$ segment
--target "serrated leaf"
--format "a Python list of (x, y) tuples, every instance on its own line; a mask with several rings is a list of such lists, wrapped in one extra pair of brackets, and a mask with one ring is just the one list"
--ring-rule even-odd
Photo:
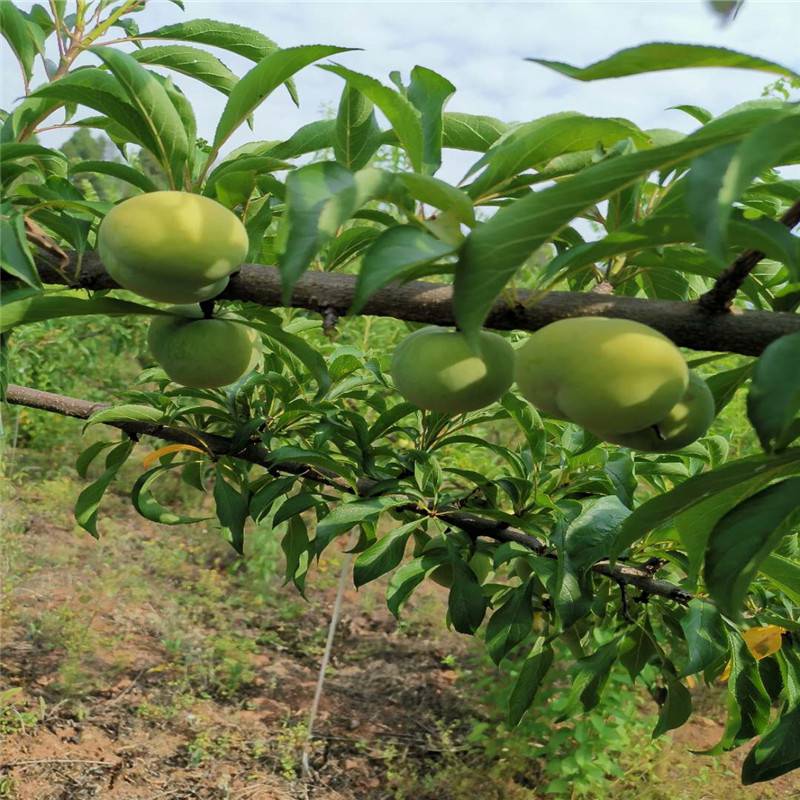
[(2, 322), (0, 322), (0, 333), (20, 325), (55, 318), (88, 315), (121, 316), (130, 314), (139, 315), (166, 315), (166, 311), (135, 303), (102, 296), (94, 296), (87, 299), (76, 296), (54, 295), (39, 295), (4, 305)]
[(298, 494), (287, 497), (274, 514), (272, 521), (273, 526), (277, 526), (286, 521), (316, 506), (320, 502), (315, 494), (308, 492), (299, 492)]
[(420, 114), (423, 138), (422, 153), (422, 172), (432, 176), (441, 166), (441, 153), (443, 141), (443, 110), (448, 101), (456, 91), (456, 87), (448, 80), (434, 71), (420, 66), (415, 66), (412, 70), (407, 93), (408, 100), (416, 107)]
[(32, 28), (22, 12), (9, 0), (3, 0), (0, 4), (0, 30), (16, 56), (27, 82), (32, 77), (34, 60), (37, 54), (36, 42)]
[(380, 144), (380, 130), (375, 116), (373, 103), (356, 88), (346, 83), (340, 101), (336, 121), (334, 147), (334, 153), (337, 161), (350, 170), (357, 170), (367, 165)]
[(623, 504), (616, 495), (608, 495), (597, 499), (568, 525), (564, 539), (564, 552), (575, 570), (584, 571), (600, 559), (608, 556), (615, 537), (625, 519), (631, 514), (631, 510)]
[(767, 557), (760, 567), (761, 573), (766, 576), (777, 588), (796, 604), (800, 604), (800, 565), (783, 556), (773, 553)]
[(238, 78), (224, 63), (207, 51), (184, 45), (166, 45), (142, 48), (130, 54), (140, 63), (166, 67), (196, 79), (226, 95), (230, 93)]
[(305, 578), (310, 560), (310, 543), (305, 523), (299, 515), (292, 517), (289, 521), (287, 532), (281, 541), (281, 547), (284, 553), (286, 563), (285, 582), (292, 581), (300, 592), (304, 595), (305, 587)]
[(106, 457), (105, 470), (100, 477), (81, 492), (75, 503), (74, 512), (77, 523), (94, 537), (98, 539), (97, 522), (97, 516), (100, 503), (106, 490), (115, 477), (119, 469), (133, 450), (134, 442), (127, 440), (116, 445)]
[(444, 112), (443, 117), (443, 147), (476, 152), (485, 152), (510, 128), (509, 124), (493, 117), (456, 112)]
[(621, 77), (665, 70), (704, 67), (724, 67), (755, 70), (797, 79), (797, 73), (774, 62), (725, 48), (692, 44), (666, 43), (649, 43), (621, 50), (609, 57), (593, 63), (583, 69), (562, 62), (531, 58), (525, 59), (554, 70), (568, 77), (583, 81), (589, 81)]
[(263, 57), (256, 66), (240, 78), (231, 91), (216, 128), (213, 145), (214, 152), (218, 152), (222, 145), (256, 108), (279, 86), (304, 67), (322, 58), (346, 51), (348, 48), (319, 45), (308, 45), (274, 51)]
[[(42, 286), (33, 258), (30, 246), (27, 240), (23, 215), (14, 212), (4, 205), (0, 219), (0, 268), (12, 276), (20, 280), (30, 287), (39, 290)], [(10, 304), (6, 301), (3, 306), (3, 319), (0, 325), (0, 332), (7, 330), (14, 324), (15, 310), (19, 312), (22, 308), (17, 304)], [(30, 297), (22, 302), (27, 304), (26, 309), (36, 298)], [(12, 319), (10, 324), (7, 316), (10, 310)]]
[(164, 412), (150, 406), (134, 404), (123, 404), (118, 406), (103, 409), (92, 414), (87, 422), (87, 426), (99, 423), (132, 422), (144, 422), (156, 424), (163, 422)]
[(504, 602), (490, 617), (486, 627), (485, 638), (487, 649), (491, 658), (498, 665), (508, 653), (528, 636), (532, 629), (533, 613), (532, 598), (533, 584), (530, 580), (510, 591)]
[(487, 602), (476, 576), (467, 564), (461, 560), (457, 560), (453, 562), (454, 577), (448, 600), (448, 614), (451, 622), (456, 631), (466, 634), (473, 634), (479, 627), (486, 612)]
[(382, 232), (364, 254), (357, 279), (350, 314), (356, 314), (360, 312), (374, 293), (395, 281), (406, 279), (410, 272), (423, 265), (432, 263), (445, 256), (453, 254), (457, 248), (439, 240), (417, 227), (408, 225), (390, 228)]
[(244, 526), (249, 513), (249, 492), (245, 490), (240, 490), (225, 480), (223, 466), (219, 463), (216, 469), (213, 495), (216, 506), (217, 517), (222, 527), (229, 531), (231, 539), (230, 544), (241, 556), (244, 551)]
[(732, 141), (743, 138), (754, 125), (786, 114), (782, 111), (770, 108), (758, 108), (715, 120), (678, 143), (604, 160), (553, 186), (526, 196), (501, 209), (489, 220), (473, 230), (462, 249), (455, 280), (454, 309), (457, 322), (465, 334), (474, 338), (502, 288), (530, 255), (555, 235), (574, 218), (607, 197), (629, 186), (654, 170), (662, 170)]
[(207, 517), (194, 517), (178, 514), (160, 504), (153, 495), (151, 488), (154, 482), (167, 471), (178, 465), (173, 464), (159, 466), (141, 475), (134, 484), (131, 494), (131, 502), (138, 513), (147, 519), (160, 524), (172, 525), (183, 524), (192, 524), (209, 518)]
[(422, 520), (415, 520), (391, 531), (377, 540), (369, 547), (357, 556), (354, 566), (354, 586), (359, 587), (374, 580), (392, 570), (400, 563), (404, 555), (407, 542), (411, 534), (422, 524)]
[(654, 739), (673, 729), (680, 727), (688, 720), (692, 710), (692, 695), (679, 679), (669, 679), (666, 684), (666, 698), (661, 707), (658, 720), (652, 735)]
[(287, 477), (275, 478), (254, 491), (250, 499), (249, 515), (258, 523), (265, 516), (269, 513), (275, 501), (280, 497), (287, 495), (297, 479), (296, 475)]
[(748, 588), (766, 557), (778, 546), (785, 535), (793, 530), (800, 519), (800, 477), (776, 483), (743, 501), (721, 519), (712, 530), (706, 551), (704, 573), (709, 593), (724, 614), (737, 619), (741, 614), (741, 607)]
[(690, 601), (687, 611), (680, 623), (684, 633), (688, 649), (688, 659), (679, 676), (684, 677), (698, 673), (721, 663), (727, 651), (727, 641), (723, 624), (719, 611), (712, 603), (700, 598), (695, 598)]
[(166, 91), (159, 81), (130, 55), (116, 49), (98, 46), (91, 49), (109, 68), (126, 92), (128, 101), (138, 112), (144, 125), (150, 133), (150, 140), (155, 146), (153, 154), (172, 177), (172, 185), (177, 188), (184, 186), (185, 171), (189, 158), (190, 145), (182, 118)]
[(475, 211), (470, 198), (466, 193), (447, 183), (431, 176), (412, 173), (401, 173), (396, 176), (400, 182), (416, 200), (444, 211), (452, 212), (453, 216), (459, 221), (467, 225), (473, 225), (475, 221)]
[(541, 685), (553, 661), (554, 653), (550, 646), (544, 646), (539, 650), (535, 650), (524, 662), (510, 696), (509, 703), (509, 725), (513, 727), (518, 725), (526, 711), (530, 708)]
[(88, 160), (71, 164), (69, 169), (70, 175), (85, 173), (102, 174), (108, 175), (133, 185), (145, 192), (153, 192), (158, 190), (157, 186), (142, 172), (122, 163), (94, 160)]
[(787, 704), (775, 722), (748, 754), (742, 766), (742, 784), (747, 785), (774, 779), (793, 770), (800, 768), (800, 737), (797, 732), (800, 728), (800, 705), (791, 706)]
[(422, 171), (424, 141), (420, 114), (404, 96), (373, 78), (338, 65), (323, 65), (321, 68), (340, 76), (378, 107), (389, 121), (400, 143), (404, 149), (415, 171)]

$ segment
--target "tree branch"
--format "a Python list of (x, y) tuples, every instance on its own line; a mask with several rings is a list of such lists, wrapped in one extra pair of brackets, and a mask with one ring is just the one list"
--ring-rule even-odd
[[(731, 305), (739, 289), (755, 266), (765, 257), (765, 253), (755, 250), (748, 250), (737, 257), (732, 264), (721, 273), (717, 278), (714, 286), (699, 298), (698, 304), (701, 309), (709, 314), (719, 314), (731, 311)], [(780, 222), (791, 230), (800, 222), (800, 201), (798, 201), (780, 217)]]
[[(360, 479), (355, 490), (341, 477), (330, 471), (295, 463), (275, 461), (263, 445), (252, 443), (239, 450), (233, 448), (231, 440), (225, 437), (188, 428), (179, 428), (144, 422), (106, 422), (105, 424), (135, 436), (146, 435), (177, 443), (200, 445), (213, 457), (228, 455), (262, 466), (271, 471), (283, 472), (336, 488), (345, 493), (368, 495), (375, 482), (368, 479)], [(557, 557), (544, 542), (504, 523), (459, 511), (439, 510), (434, 513), (412, 502), (397, 507), (397, 511), (404, 511), (423, 516), (433, 516), (476, 537), (481, 536), (503, 542), (516, 542), (545, 557)], [(9, 403), (59, 414), (77, 419), (88, 420), (94, 413), (110, 406), (12, 384), (8, 384), (6, 398)], [(688, 603), (692, 595), (674, 584), (655, 579), (645, 568), (628, 565), (611, 565), (602, 561), (591, 569), (618, 582), (633, 585), (649, 595), (658, 595), (682, 604)]]
[[(678, 345), (698, 350), (728, 352), (757, 356), (770, 342), (787, 334), (800, 332), (800, 314), (732, 309), (726, 314), (710, 315), (696, 303), (644, 299), (587, 292), (551, 292), (539, 298), (530, 292), (519, 291), (514, 301), (498, 300), (487, 320), (487, 327), (506, 330), (516, 329), (533, 331), (559, 319), (584, 316), (600, 316), (630, 319), (646, 324), (660, 331)], [(454, 325), (451, 285), (430, 282), (416, 281), (400, 286), (392, 286), (375, 293), (362, 310), (363, 314), (441, 325)], [(326, 314), (346, 316), (354, 298), (356, 277), (348, 274), (308, 271), (297, 282), (290, 305)], [(276, 267), (246, 264), (233, 277), (219, 299), (247, 301), (270, 307), (282, 306), (280, 273)], [(57, 269), (42, 256), (38, 263), (43, 282), (89, 289), (112, 289), (118, 287), (106, 272), (95, 253), (85, 255), (78, 275), (74, 263), (64, 270)]]

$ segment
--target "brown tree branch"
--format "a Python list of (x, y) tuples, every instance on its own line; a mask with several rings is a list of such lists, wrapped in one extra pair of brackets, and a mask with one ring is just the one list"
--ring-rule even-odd
[[(355, 490), (342, 478), (329, 471), (299, 464), (274, 461), (266, 447), (256, 443), (249, 444), (243, 449), (235, 450), (229, 438), (186, 428), (179, 428), (144, 422), (106, 422), (105, 424), (133, 436), (146, 435), (173, 442), (203, 446), (212, 457), (230, 455), (264, 467), (269, 470), (293, 474), (305, 479), (321, 483), (351, 494), (367, 495), (375, 482), (368, 479), (360, 480)], [(395, 509), (423, 516), (433, 516), (476, 537), (481, 536), (503, 542), (516, 542), (543, 556), (556, 557), (544, 542), (504, 523), (455, 510), (439, 510), (433, 513), (417, 504), (409, 502)], [(8, 384), (6, 398), (9, 403), (59, 414), (77, 419), (88, 420), (94, 413), (110, 406), (21, 386)], [(631, 565), (611, 565), (602, 561), (591, 569), (618, 582), (633, 585), (648, 595), (658, 595), (682, 604), (688, 603), (693, 597), (690, 593), (671, 583), (656, 579), (644, 568)]]
[[(707, 313), (696, 303), (644, 299), (587, 292), (552, 292), (536, 299), (532, 293), (519, 291), (514, 301), (497, 300), (487, 320), (487, 327), (506, 330), (516, 329), (533, 331), (559, 319), (584, 316), (603, 316), (629, 319), (646, 324), (660, 331), (680, 346), (705, 351), (730, 352), (758, 356), (768, 344), (784, 335), (800, 331), (800, 314), (732, 309), (728, 313), (715, 316)], [(410, 321), (442, 325), (453, 325), (452, 285), (416, 281), (400, 286), (391, 286), (374, 294), (363, 309), (363, 314), (390, 317)], [(329, 315), (346, 316), (354, 298), (356, 277), (348, 274), (308, 271), (298, 281), (290, 305)], [(219, 299), (247, 301), (270, 307), (282, 306), (280, 273), (275, 267), (247, 264), (234, 276)], [(74, 266), (61, 273), (42, 257), (38, 264), (43, 282), (92, 289), (118, 289), (95, 254), (87, 254), (76, 276)]]
[[(718, 276), (713, 287), (699, 298), (698, 305), (705, 312), (709, 314), (719, 314), (731, 311), (731, 305), (739, 289), (755, 266), (765, 257), (765, 253), (755, 250), (748, 250), (738, 256), (731, 265)], [(780, 218), (780, 222), (791, 230), (800, 222), (800, 201), (796, 201)]]

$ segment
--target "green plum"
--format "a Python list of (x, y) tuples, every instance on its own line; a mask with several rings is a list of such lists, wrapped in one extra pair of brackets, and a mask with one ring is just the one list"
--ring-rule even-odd
[(237, 380), (252, 367), (257, 347), (255, 333), (248, 327), (230, 319), (221, 318), (205, 319), (198, 306), (173, 308), (174, 316), (156, 316), (152, 319), (148, 334), (148, 344), (155, 359), (174, 382), (193, 388), (214, 388), (227, 385)]
[(511, 385), (513, 378), (513, 349), (500, 335), (484, 331), (479, 335), (480, 355), (473, 352), (463, 334), (432, 326), (418, 330), (407, 337), (398, 345), (392, 360), (391, 371), (397, 390), (405, 399), (423, 409), (454, 414), (475, 410), (486, 406), (497, 400)]
[(687, 390), (679, 402), (670, 410), (666, 416), (651, 426), (642, 430), (623, 434), (595, 434), (606, 441), (630, 448), (647, 452), (670, 452), (684, 448), (705, 434), (715, 417), (715, 405), (713, 396), (706, 382), (692, 370)]
[(650, 327), (630, 320), (596, 317), (580, 317), (556, 321), (534, 333), (516, 353), (515, 377), (520, 391), (534, 406), (555, 417), (572, 421), (592, 431), (601, 430), (609, 434), (626, 433), (643, 429), (663, 419), (681, 398), (688, 387), (689, 370), (679, 350), (669, 339)]
[(98, 231), (98, 253), (108, 272), (121, 286), (149, 299), (164, 302), (191, 303), (212, 298), (226, 287), (230, 274), (239, 267), (246, 257), (249, 245), (246, 229), (236, 215), (215, 200), (196, 194), (177, 191), (159, 191), (134, 196), (115, 206), (105, 217)]

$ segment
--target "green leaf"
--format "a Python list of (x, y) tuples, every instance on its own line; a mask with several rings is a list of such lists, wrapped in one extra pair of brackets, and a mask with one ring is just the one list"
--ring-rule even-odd
[(225, 480), (223, 466), (219, 463), (216, 468), (216, 477), (214, 485), (214, 499), (216, 506), (216, 513), (222, 527), (228, 530), (230, 534), (232, 547), (242, 556), (244, 549), (244, 526), (249, 513), (249, 494), (247, 490), (241, 491)]
[(391, 531), (376, 541), (369, 547), (357, 556), (354, 566), (354, 586), (359, 587), (374, 580), (392, 570), (400, 563), (404, 555), (407, 542), (411, 534), (422, 524), (422, 520), (415, 520)]
[(316, 539), (318, 543), (316, 552), (320, 553), (334, 538), (350, 530), (358, 524), (376, 519), (382, 511), (400, 505), (406, 501), (402, 498), (382, 497), (376, 497), (337, 505), (318, 523)]
[(380, 231), (373, 226), (355, 226), (345, 230), (330, 243), (325, 252), (325, 263), (327, 271), (334, 271), (343, 267), (360, 257), (363, 253), (376, 239), (380, 235)]
[(428, 570), (432, 568), (431, 560), (429, 556), (416, 558), (396, 570), (390, 580), (386, 597), (387, 607), (394, 616), (398, 617), (402, 606), (416, 587), (424, 580)]
[(151, 73), (139, 65), (131, 55), (110, 47), (94, 47), (90, 50), (106, 64), (125, 90), (129, 103), (136, 108), (155, 145), (153, 153), (172, 178), (172, 185), (178, 189), (184, 185), (184, 174), (189, 157), (190, 146), (182, 118), (163, 86)]
[(564, 540), (565, 552), (575, 570), (584, 571), (599, 560), (608, 556), (617, 532), (624, 521), (632, 513), (615, 494), (598, 498), (568, 525)]
[(304, 595), (305, 589), (305, 579), (310, 559), (310, 543), (306, 526), (302, 518), (298, 515), (293, 517), (289, 520), (287, 532), (281, 541), (281, 547), (284, 553), (286, 562), (285, 582), (292, 580), (297, 589)]
[(343, 90), (337, 114), (335, 131), (334, 152), (337, 161), (347, 168), (355, 171), (367, 165), (380, 144), (380, 130), (374, 112), (374, 104), (356, 88), (347, 83)]
[(619, 639), (615, 639), (600, 647), (590, 655), (577, 660), (578, 671), (573, 678), (569, 698), (565, 705), (569, 708), (575, 700), (579, 697), (585, 711), (590, 711), (599, 703), (601, 695), (617, 657), (619, 643)]
[(487, 623), (485, 635), (486, 646), (490, 656), (495, 663), (499, 664), (508, 653), (528, 636), (532, 629), (533, 611), (532, 600), (533, 582), (529, 580), (519, 587), (510, 590), (504, 602), (492, 615)]
[(308, 370), (313, 380), (317, 383), (318, 389), (317, 395), (320, 396), (326, 392), (331, 385), (331, 381), (324, 358), (320, 353), (302, 338), (286, 331), (277, 325), (265, 325), (261, 326), (253, 324), (252, 326), (260, 330), (270, 339), (277, 342), (299, 360)]
[(800, 360), (800, 333), (784, 336), (768, 345), (756, 363), (747, 402), (748, 415), (759, 437), (762, 447), (768, 451), (776, 448), (800, 410), (800, 371), (796, 368)]
[(88, 160), (71, 164), (69, 169), (70, 175), (83, 173), (106, 174), (135, 186), (145, 192), (153, 192), (158, 190), (157, 186), (145, 175), (141, 171), (121, 163), (96, 160)]
[(214, 138), (213, 148), (216, 153), (229, 137), (262, 102), (279, 86), (298, 71), (317, 60), (349, 49), (323, 45), (309, 45), (274, 51), (263, 57), (259, 63), (242, 77), (232, 89), (217, 126)]
[(730, 651), (731, 667), (726, 704), (727, 710), (727, 719), (724, 731), (719, 743), (702, 754), (715, 755), (734, 748), (762, 732), (769, 721), (771, 702), (760, 675), (758, 664), (738, 631), (726, 629)]
[[(0, 268), (7, 273), (33, 288), (38, 289), (42, 286), (27, 239), (23, 215), (15, 212), (4, 203), (0, 217)], [(10, 304), (7, 302), (3, 304), (3, 318), (0, 324), (0, 333), (13, 326), (14, 310), (20, 311), (19, 304)], [(31, 304), (35, 298), (29, 298), (21, 302), (25, 304)], [(9, 324), (8, 313), (10, 313), (13, 321)]]
[(727, 641), (723, 624), (719, 611), (713, 604), (700, 598), (695, 598), (690, 601), (686, 614), (680, 621), (688, 648), (688, 660), (680, 674), (681, 677), (689, 676), (719, 665), (723, 662), (727, 652)]
[(474, 634), (479, 627), (486, 612), (487, 602), (480, 585), (474, 573), (466, 563), (460, 559), (453, 562), (454, 578), (449, 594), (448, 605), (449, 617), (456, 631), (466, 634)]
[(441, 152), (443, 141), (443, 109), (456, 90), (455, 86), (448, 80), (434, 71), (420, 66), (415, 66), (411, 72), (411, 79), (408, 89), (407, 97), (420, 113), (423, 137), (422, 172), (432, 176), (441, 166)]
[(303, 126), (296, 131), (289, 139), (272, 145), (268, 151), (273, 157), (283, 159), (294, 158), (309, 153), (328, 149), (334, 147), (336, 120), (320, 120)]
[(800, 767), (800, 713), (800, 704), (793, 707), (787, 706), (772, 726), (748, 754), (742, 766), (742, 783), (746, 785), (771, 780)]
[(261, 486), (253, 493), (250, 499), (249, 514), (256, 523), (260, 522), (262, 518), (268, 514), (276, 500), (280, 497), (286, 496), (298, 478), (295, 476), (288, 476), (286, 477), (276, 478)]
[(190, 524), (202, 521), (209, 517), (192, 517), (178, 514), (163, 506), (156, 500), (152, 493), (151, 487), (157, 478), (176, 466), (184, 466), (181, 464), (169, 464), (156, 467), (142, 474), (134, 484), (131, 494), (131, 501), (134, 507), (140, 515), (156, 523), (169, 525)]
[(723, 264), (727, 258), (727, 228), (736, 202), (740, 200), (746, 189), (765, 171), (776, 166), (794, 162), (800, 158), (800, 114), (795, 114), (758, 127), (740, 143), (735, 143), (703, 155), (692, 164), (686, 200), (695, 226), (701, 234), (705, 248)]
[(27, 81), (32, 78), (34, 60), (37, 54), (37, 50), (32, 28), (22, 12), (9, 0), (1, 0), (0, 5), (0, 30), (14, 53), (21, 67)]
[(518, 725), (524, 714), (532, 705), (536, 695), (552, 663), (554, 655), (552, 648), (544, 645), (541, 650), (536, 649), (524, 662), (513, 688), (509, 700), (509, 725), (513, 727)]
[(677, 678), (666, 681), (666, 699), (661, 707), (658, 720), (652, 735), (654, 739), (673, 729), (680, 727), (688, 720), (692, 710), (692, 701), (691, 692)]
[(279, 258), (284, 304), (289, 305), (293, 287), (324, 244), (336, 235), (338, 228), (351, 217), (358, 206), (357, 189), (353, 173), (335, 162), (317, 162), (299, 168), (291, 172), (286, 180), (287, 206), (287, 230), (285, 247)]
[(531, 254), (555, 235), (574, 218), (607, 197), (625, 188), (655, 170), (663, 170), (709, 150), (745, 136), (754, 125), (786, 113), (770, 108), (758, 108), (715, 120), (697, 132), (674, 144), (604, 160), (553, 186), (526, 196), (499, 210), (491, 219), (475, 228), (466, 241), (456, 273), (454, 307), (457, 323), (468, 336), (475, 336), (502, 288)]
[(316, 506), (319, 501), (315, 494), (308, 492), (301, 492), (297, 494), (287, 497), (275, 513), (272, 520), (273, 526), (277, 526), (286, 521)]
[(139, 63), (166, 67), (196, 79), (228, 96), (239, 78), (221, 61), (206, 50), (183, 45), (150, 46), (130, 53)]
[(405, 97), (371, 77), (348, 69), (338, 65), (323, 65), (321, 68), (340, 76), (378, 107), (389, 121), (400, 143), (404, 149), (415, 171), (419, 172), (423, 171), (424, 145), (420, 113)]
[(114, 447), (107, 456), (105, 464), (105, 470), (100, 477), (81, 492), (76, 501), (74, 511), (77, 524), (96, 538), (100, 537), (97, 530), (97, 515), (100, 503), (106, 490), (115, 477), (119, 469), (133, 450), (134, 443), (127, 439)]
[(478, 152), (485, 152), (510, 128), (509, 124), (492, 117), (455, 112), (444, 112), (443, 117), (443, 146), (447, 148)]
[(117, 442), (99, 441), (91, 444), (78, 456), (75, 466), (77, 472), (80, 478), (86, 479), (89, 467), (96, 457), (104, 450), (114, 446)]
[(756, 70), (792, 78), (800, 77), (793, 71), (776, 63), (725, 48), (690, 44), (666, 43), (649, 43), (621, 50), (607, 58), (593, 63), (582, 69), (562, 62), (539, 59), (527, 59), (574, 79), (586, 81), (614, 78), (665, 70), (704, 67), (724, 67)]
[(59, 317), (90, 315), (121, 316), (130, 314), (143, 315), (163, 315), (168, 313), (164, 310), (150, 307), (135, 303), (97, 295), (87, 299), (82, 297), (59, 294), (60, 295), (40, 295), (3, 305), (3, 318), (0, 324), (0, 333), (20, 325)]
[(705, 558), (705, 579), (710, 595), (723, 613), (737, 619), (741, 614), (741, 606), (750, 584), (755, 577), (762, 562), (780, 543), (785, 535), (793, 530), (800, 519), (800, 478), (793, 478), (772, 485), (742, 502), (720, 520), (711, 532)]
[[(639, 506), (623, 523), (613, 547), (614, 554), (618, 554), (651, 531), (667, 524), (681, 514), (697, 506), (714, 501), (717, 515), (712, 524), (743, 498), (778, 478), (800, 471), (800, 448), (795, 448), (775, 456), (754, 456), (730, 462), (715, 470), (695, 475), (668, 492), (656, 496)], [(730, 498), (720, 493), (733, 490)]]
[(713, 397), (715, 406), (715, 415), (719, 414), (733, 399), (739, 388), (747, 382), (751, 375), (753, 368), (753, 364), (749, 363), (742, 366), (709, 375), (706, 379), (706, 383)]
[(800, 604), (800, 565), (782, 556), (771, 553), (761, 565), (760, 570), (777, 588), (796, 604)]
[(563, 112), (544, 117), (515, 127), (492, 146), (479, 161), (470, 168), (467, 177), (485, 167), (484, 171), (469, 187), (470, 196), (479, 197), (501, 191), (504, 184), (524, 170), (545, 164), (560, 155), (587, 150), (599, 145), (607, 147), (627, 138), (644, 146), (650, 143), (650, 138), (632, 123), (622, 119), (589, 117), (573, 112)]
[(650, 635), (643, 627), (637, 626), (623, 639), (620, 649), (619, 661), (628, 672), (633, 682), (657, 652)]
[(92, 424), (105, 423), (132, 422), (144, 422), (158, 424), (164, 422), (164, 415), (162, 411), (151, 406), (132, 404), (123, 404), (118, 406), (103, 409), (92, 414), (87, 423), (87, 427)]
[(414, 275), (414, 271), (420, 266), (432, 263), (445, 256), (453, 254), (457, 248), (439, 240), (417, 227), (408, 225), (394, 227), (383, 231), (364, 254), (358, 276), (350, 313), (355, 314), (360, 313), (372, 295), (392, 282), (407, 280)]
[(450, 211), (457, 220), (471, 226), (475, 224), (475, 212), (470, 197), (464, 192), (443, 181), (430, 176), (413, 173), (401, 173), (396, 176), (400, 182), (416, 200), (432, 206), (443, 211)]

